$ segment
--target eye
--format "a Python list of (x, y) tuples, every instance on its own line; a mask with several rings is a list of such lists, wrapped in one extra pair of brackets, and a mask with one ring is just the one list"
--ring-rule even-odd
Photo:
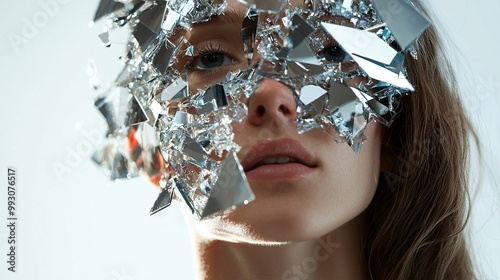
[(223, 53), (219, 52), (208, 52), (210, 53), (201, 54), (195, 57), (189, 65), (189, 67), (195, 69), (200, 70), (216, 68), (225, 66), (230, 65), (235, 63), (235, 60), (231, 58), (227, 55)]
[(331, 46), (325, 48), (320, 52), (320, 56), (324, 57), (327, 61), (338, 63), (343, 62), (346, 57), (347, 56), (345, 51), (339, 46)]

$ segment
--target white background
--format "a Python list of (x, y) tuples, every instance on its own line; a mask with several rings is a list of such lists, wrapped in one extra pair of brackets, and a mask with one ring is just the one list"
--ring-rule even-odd
[[(0, 243), (0, 279), (72, 279), (119, 280), (194, 279), (194, 274), (188, 233), (180, 208), (177, 204), (151, 218), (148, 213), (158, 191), (141, 178), (117, 183), (111, 182), (89, 159), (90, 154), (97, 146), (91, 135), (103, 134), (103, 120), (93, 106), (93, 92), (89, 86), (85, 67), (91, 57), (97, 62), (100, 76), (104, 81), (112, 81), (120, 67), (117, 57), (122, 54), (123, 46), (116, 44), (111, 48), (104, 48), (97, 37), (101, 27), (87, 28), (99, 1), (53, 0), (11, 1), (0, 10), (1, 88), (0, 115), (3, 123), (0, 141)], [(482, 268), (480, 279), (500, 279), (500, 223), (499, 154), (500, 127), (497, 114), (500, 103), (500, 59), (497, 15), (500, 11), (500, 1), (494, 0), (473, 2), (464, 0), (454, 1), (433, 1), (433, 11), (440, 16), (443, 33), (453, 43), (449, 53), (455, 62), (464, 92), (463, 100), (480, 136), (484, 157), (482, 174), (478, 175), (479, 166), (477, 162), (473, 164), (473, 183), (481, 177), (480, 188), (474, 190), (472, 221), (469, 231), (473, 242), (474, 256)], [(17, 273), (7, 272), (7, 217), (6, 196), (7, 166), (17, 169)], [(43, 9), (43, 3), (56, 3), (51, 12)], [(14, 37), (20, 40), (13, 44)]]

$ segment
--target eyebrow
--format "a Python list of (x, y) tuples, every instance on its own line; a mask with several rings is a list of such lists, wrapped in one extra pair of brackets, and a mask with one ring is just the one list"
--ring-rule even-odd
[(233, 9), (226, 9), (222, 14), (213, 16), (209, 21), (203, 23), (205, 24), (209, 24), (213, 23), (214, 24), (239, 24), (241, 25), (245, 16), (246, 15)]

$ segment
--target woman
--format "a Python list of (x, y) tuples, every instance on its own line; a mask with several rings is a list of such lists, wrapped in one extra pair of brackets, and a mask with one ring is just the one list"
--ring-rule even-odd
[[(145, 58), (150, 53), (152, 64), (166, 76), (183, 73), (189, 86), (184, 96), (166, 91), (170, 86), (156, 88), (155, 93), (170, 95), (161, 105), (164, 110), (182, 111), (186, 101), (206, 96), (212, 86), (229, 79), (228, 73), (258, 68), (259, 79), (249, 75), (243, 77), (257, 82), (250, 86), (252, 94), (237, 96), (229, 94), (220, 104), (225, 105), (241, 98), (247, 109), (245, 117), (231, 123), (235, 143), (241, 148), (237, 154), (253, 194), (255, 201), (215, 216), (203, 214), (205, 210), (197, 208), (196, 198), (182, 186), (186, 181), (199, 183), (210, 167), (192, 164), (195, 153), (185, 147), (173, 150), (185, 152), (181, 157), (165, 151), (176, 145), (176, 137), (187, 137), (183, 129), (171, 128), (190, 123), (186, 116), (199, 114), (203, 109), (193, 105), (181, 115), (174, 113), (166, 121), (158, 117), (161, 142), (175, 143), (160, 146), (164, 161), (160, 160), (155, 168), (145, 168), (154, 182), (164, 182), (175, 174), (184, 182), (175, 181), (177, 199), (187, 201), (193, 211), (205, 219), (189, 218), (199, 271), (199, 279), (470, 279), (474, 277), (463, 233), (467, 215), (466, 167), (468, 151), (467, 135), (472, 131), (457, 97), (453, 75), (445, 61), (433, 26), (425, 29), (413, 48), (380, 35), (392, 48), (406, 55), (404, 62), (410, 84), (405, 87), (415, 91), (409, 94), (388, 94), (390, 113), (380, 113), (368, 103), (378, 98), (380, 84), (362, 64), (339, 35), (338, 25), (357, 30), (365, 18), (343, 13), (353, 5), (368, 17), (382, 16), (381, 1), (335, 1), (327, 3), (293, 1), (281, 7), (268, 2), (262, 7), (277, 12), (261, 13), (253, 18), (246, 3), (230, 0), (227, 6), (213, 6), (223, 12), (191, 18), (195, 23), (186, 28), (179, 28), (183, 22), (168, 26), (169, 11), (162, 27), (168, 35), (164, 55), (150, 47), (159, 37), (143, 38), (139, 23), (132, 31), (141, 50), (134, 52)], [(356, 111), (352, 126), (326, 125), (321, 117), (306, 118), (303, 109), (314, 102), (304, 100), (294, 92), (312, 85), (323, 88), (333, 86), (334, 73), (343, 73), (342, 82), (347, 88), (361, 90), (355, 96), (367, 99), (362, 104), (366, 110), (360, 112), (356, 107), (343, 116), (345, 121)], [(292, 58), (294, 51), (306, 37), (301, 31), (312, 38), (321, 38), (315, 32), (325, 32), (331, 42), (322, 42), (317, 54), (323, 68), (332, 70), (326, 87), (314, 72), (316, 68), (305, 63), (307, 70), (295, 75), (289, 66), (301, 58)], [(267, 45), (266, 28), (281, 25), (275, 20), (282, 17), (286, 29), (280, 46), (284, 53)], [(128, 130), (133, 158), (143, 168), (145, 156), (138, 156), (137, 147), (147, 145), (134, 141), (137, 129)], [(228, 158), (234, 146), (229, 145), (225, 153), (206, 153), (204, 160)], [(247, 45), (243, 29), (255, 23), (251, 44)], [(131, 91), (147, 113), (154, 112), (152, 104), (147, 105)], [(180, 19), (188, 5), (180, 7), (170, 3)], [(397, 40), (396, 26), (385, 16), (386, 23)], [(316, 121), (314, 127), (304, 129), (303, 119)], [(212, 197), (215, 187), (209, 187), (208, 194), (201, 193), (198, 197)], [(138, 80), (127, 80), (129, 89), (137, 88)], [(386, 32), (385, 26), (371, 25), (362, 29), (378, 28)], [(166, 66), (160, 59), (169, 60), (173, 53), (174, 60)], [(311, 18), (322, 9), (323, 13), (315, 22)], [(406, 74), (395, 62), (394, 66), (400, 75)], [(139, 21), (147, 24), (147, 10)], [(134, 19), (135, 11), (131, 7), (128, 18)], [(158, 158), (160, 152), (154, 149), (152, 158)], [(276, 56), (288, 62), (275, 63)], [(299, 75), (303, 84), (294, 86)], [(129, 51), (129, 59), (134, 60), (134, 53)], [(164, 194), (172, 191), (163, 185)], [(216, 140), (207, 136), (210, 145)], [(298, 12), (299, 18), (289, 15)]]

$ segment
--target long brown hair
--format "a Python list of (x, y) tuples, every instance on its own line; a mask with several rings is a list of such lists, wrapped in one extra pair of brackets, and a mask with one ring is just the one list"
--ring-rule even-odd
[(383, 149), (386, 154), (390, 154), (395, 162), (391, 170), (382, 174), (376, 194), (368, 210), (370, 218), (366, 237), (365, 252), (371, 279), (475, 279), (474, 273), (466, 242), (464, 230), (469, 214), (468, 206), (469, 198), (467, 182), (468, 171), (469, 135), (475, 135), (459, 100), (455, 79), (449, 63), (444, 57), (444, 53), (435, 28), (431, 25), (418, 40), (418, 60), (407, 54), (406, 61), (407, 72), (416, 91), (402, 98), (402, 112), (388, 133)]

